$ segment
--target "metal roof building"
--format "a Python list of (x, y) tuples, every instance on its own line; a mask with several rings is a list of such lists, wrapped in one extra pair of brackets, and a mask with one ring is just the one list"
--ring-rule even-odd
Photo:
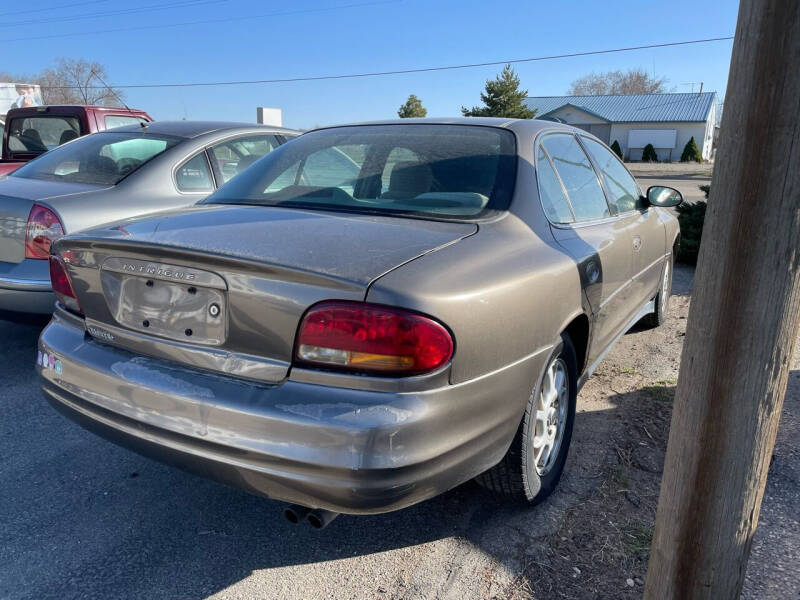
[(701, 93), (679, 93), (657, 94), (529, 97), (525, 100), (529, 107), (537, 110), (536, 118), (564, 122), (589, 131), (608, 144), (618, 140), (626, 160), (639, 160), (644, 146), (651, 143), (656, 148), (660, 160), (677, 160), (686, 143), (693, 136), (705, 159), (711, 159), (713, 135), (716, 118), (716, 92)]

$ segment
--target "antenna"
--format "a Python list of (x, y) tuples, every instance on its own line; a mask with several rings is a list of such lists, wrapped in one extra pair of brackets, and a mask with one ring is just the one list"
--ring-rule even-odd
[(704, 82), (700, 81), (701, 82), (685, 82), (680, 85), (690, 85), (692, 86), (691, 93), (694, 93), (694, 87), (695, 85), (699, 85), (699, 94), (702, 94)]
[(128, 112), (134, 112), (128, 106), (119, 94), (104, 81), (95, 70), (93, 66), (90, 74), (98, 79), (108, 91), (112, 93)]

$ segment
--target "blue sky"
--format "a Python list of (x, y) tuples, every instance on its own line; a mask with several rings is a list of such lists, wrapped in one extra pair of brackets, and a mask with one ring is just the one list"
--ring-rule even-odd
[[(87, 58), (105, 64), (112, 84), (127, 84), (264, 79), (377, 71), (511, 59), (729, 35), (734, 33), (738, 3), (732, 0), (651, 2), (633, 1), (542, 2), (455, 0), (390, 0), (379, 4), (364, 0), (298, 0), (291, 2), (240, 0), (146, 0), (135, 4), (111, 0), (31, 0), (0, 7), (0, 44), (4, 47), (2, 69), (14, 73), (35, 73), (52, 64), (57, 57)], [(410, 92), (419, 95), (431, 116), (456, 116), (461, 106), (477, 104), (485, 81), (500, 71), (501, 66), (360, 79), (200, 88), (127, 90), (128, 105), (146, 110), (157, 119), (216, 119), (254, 121), (257, 105), (282, 107), (285, 126), (305, 128), (333, 123), (392, 117)], [(531, 95), (565, 94), (571, 81), (589, 72), (642, 67), (668, 79), (668, 87), (680, 91), (692, 91), (684, 82), (703, 81), (705, 90), (725, 93), (732, 41), (520, 64), (514, 66)], [(172, 8), (86, 18), (75, 16), (168, 5)], [(185, 22), (234, 18), (239, 20), (139, 30), (133, 29)], [(108, 29), (126, 29), (107, 33), (41, 39), (37, 38)], [(72, 20), (43, 22), (64, 16)]]

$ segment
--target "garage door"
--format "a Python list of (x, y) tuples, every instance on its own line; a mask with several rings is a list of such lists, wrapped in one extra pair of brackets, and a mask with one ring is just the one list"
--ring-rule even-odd
[(640, 129), (638, 130), (630, 130), (628, 140), (628, 149), (643, 148), (648, 144), (652, 144), (657, 149), (675, 149), (677, 130), (673, 129), (660, 129), (656, 130)]

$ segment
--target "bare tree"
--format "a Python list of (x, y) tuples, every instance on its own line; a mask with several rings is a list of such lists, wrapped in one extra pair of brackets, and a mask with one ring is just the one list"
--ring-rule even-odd
[(602, 73), (591, 73), (573, 81), (568, 93), (572, 95), (638, 94), (662, 93), (666, 92), (667, 79), (662, 77), (658, 78), (652, 77), (642, 68), (635, 68), (624, 72), (619, 70)]
[(85, 59), (70, 59), (62, 58), (58, 60), (55, 68), (45, 70), (33, 80), (41, 86), (44, 104), (117, 105), (124, 103), (124, 93), (106, 85), (108, 77), (105, 67), (96, 61), (89, 61)]

